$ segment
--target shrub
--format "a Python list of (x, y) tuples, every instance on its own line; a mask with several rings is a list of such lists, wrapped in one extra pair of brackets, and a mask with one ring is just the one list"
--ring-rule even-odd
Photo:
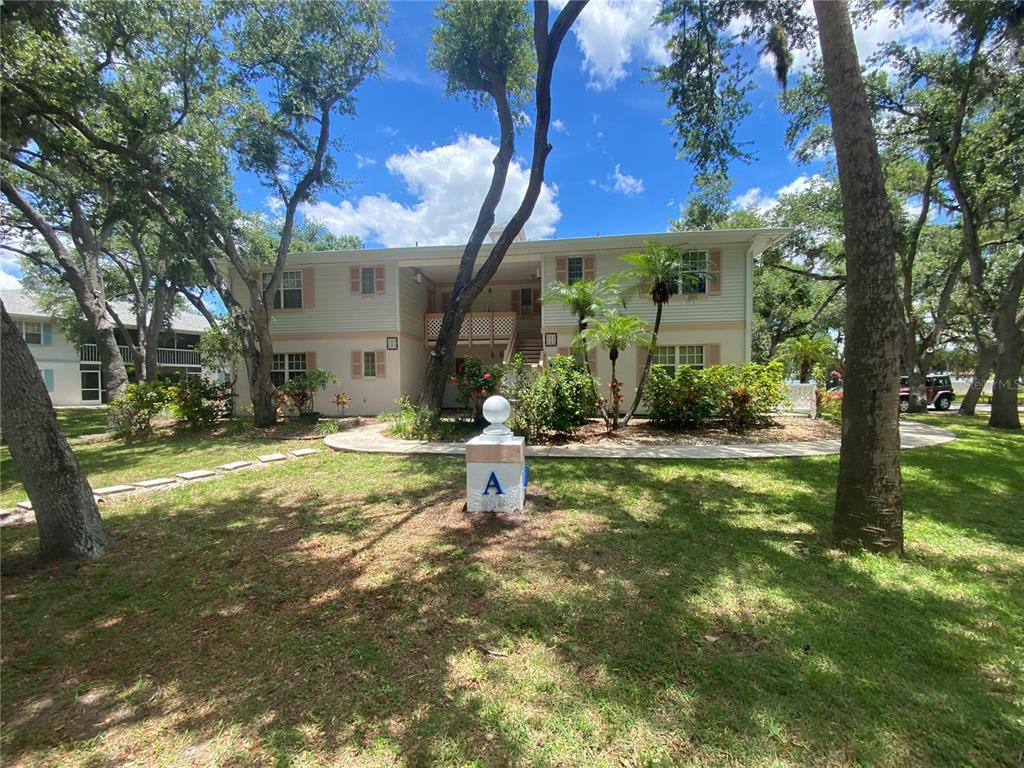
[(687, 367), (679, 367), (673, 375), (660, 366), (651, 366), (644, 392), (644, 400), (647, 405), (651, 422), (657, 425), (672, 428), (695, 428), (701, 426), (719, 410), (719, 402), (714, 396), (714, 378), (704, 371)]
[(167, 384), (159, 381), (128, 384), (122, 396), (110, 404), (109, 408), (112, 415), (113, 431), (116, 436), (123, 438), (138, 437), (152, 433), (152, 419), (160, 413), (169, 403), (170, 395)]
[(406, 395), (395, 399), (398, 411), (378, 414), (378, 420), (390, 424), (386, 431), (389, 436), (401, 439), (414, 440), (447, 440), (460, 435), (469, 424), (465, 422), (455, 422), (442, 419), (426, 406), (415, 404)]
[(549, 359), (544, 367), (538, 370), (529, 369), (523, 363), (521, 356), (517, 355), (503, 373), (502, 391), (513, 405), (512, 428), (526, 435), (528, 439), (534, 439), (545, 433), (573, 434), (596, 413), (597, 405), (594, 398), (595, 385), (591, 376), (577, 365), (571, 357), (555, 356)]
[(817, 389), (818, 399), (817, 410), (818, 418), (822, 418), (835, 423), (841, 423), (842, 419), (843, 397), (837, 397), (839, 398), (828, 396), (822, 389)]
[(173, 385), (172, 408), (178, 421), (187, 424), (192, 430), (199, 430), (210, 427), (224, 412), (225, 393), (223, 387), (217, 383), (201, 377), (191, 377)]
[(486, 370), (481, 359), (474, 356), (465, 357), (459, 371), (449, 379), (456, 386), (459, 392), (459, 401), (475, 420), (480, 421), (482, 417), (482, 405), (485, 399), (496, 392), (499, 386), (503, 368), (499, 365)]
[(330, 383), (337, 383), (337, 378), (333, 372), (318, 368), (314, 368), (291, 378), (279, 389), (299, 414), (311, 413), (316, 392), (325, 388)]
[(672, 375), (660, 366), (652, 366), (645, 390), (644, 399), (652, 424), (672, 428), (699, 428), (713, 418), (724, 419), (729, 429), (744, 429), (771, 423), (771, 413), (785, 400), (786, 392), (782, 365), (776, 361), (765, 365), (750, 363), (739, 366), (720, 365), (699, 369), (680, 367)]

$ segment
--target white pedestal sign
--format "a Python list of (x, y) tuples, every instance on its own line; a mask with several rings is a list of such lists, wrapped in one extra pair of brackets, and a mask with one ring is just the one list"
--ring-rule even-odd
[(466, 444), (467, 510), (471, 512), (483, 511), (500, 512), (522, 512), (525, 501), (525, 492), (527, 481), (525, 459), (525, 438), (515, 436), (504, 422), (510, 417), (511, 407), (507, 400), (499, 395), (487, 398), (483, 406), (483, 415), (490, 423), (483, 433)]

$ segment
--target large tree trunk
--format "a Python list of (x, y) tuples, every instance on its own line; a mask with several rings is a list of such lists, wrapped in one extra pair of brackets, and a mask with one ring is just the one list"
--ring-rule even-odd
[(40, 542), (40, 558), (82, 557), (95, 558), (102, 555), (108, 543), (93, 494), (78, 462), (60, 431), (45, 385), (30, 351), (4, 307), (0, 303), (0, 354), (3, 360), (0, 409), (4, 436), (34, 509)]
[(995, 363), (995, 348), (983, 347), (979, 349), (979, 361), (967, 392), (961, 402), (958, 411), (959, 415), (973, 416), (978, 402)]
[(895, 239), (872, 119), (861, 75), (847, 3), (816, 0), (815, 7), (842, 195), (845, 236), (847, 302), (844, 397), (842, 435), (833, 526), (833, 540), (840, 548), (902, 553), (903, 542), (898, 409), (899, 392), (900, 306), (896, 292)]
[(527, 189), (517, 210), (494, 244), (480, 269), (473, 273), (484, 238), (494, 223), (494, 214), (501, 197), (514, 148), (514, 126), (504, 80), (491, 78), (492, 91), (501, 130), (499, 150), (494, 159), (494, 171), (488, 191), (479, 209), (476, 222), (463, 253), (449, 304), (445, 311), (437, 341), (428, 355), (420, 402), (436, 414), (442, 406), (445, 386), (454, 357), (463, 318), (475, 299), (493, 277), (509, 248), (530, 217), (542, 188), (547, 157), (553, 147), (547, 142), (551, 113), (551, 83), (553, 68), (564, 37), (588, 1), (571, 0), (562, 8), (550, 30), (548, 26), (548, 2), (536, 2), (534, 9), (534, 42), (538, 65), (535, 90), (536, 117), (534, 123), (534, 141), (530, 174)]
[(990, 417), (988, 423), (990, 427), (1019, 430), (1021, 425), (1018, 409), (1019, 386), (1018, 382), (1021, 370), (1021, 355), (1024, 350), (1024, 334), (1019, 329), (1017, 323), (1017, 313), (1012, 305), (1005, 304), (999, 308), (995, 324), (997, 337), (996, 342), (995, 373)]

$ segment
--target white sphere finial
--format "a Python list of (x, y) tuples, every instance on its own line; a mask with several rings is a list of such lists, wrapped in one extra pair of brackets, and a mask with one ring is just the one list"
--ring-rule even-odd
[(499, 435), (511, 434), (511, 430), (505, 424), (511, 414), (511, 405), (507, 399), (499, 395), (491, 395), (484, 403), (482, 407), (483, 416), (491, 424), (484, 429), (484, 434)]

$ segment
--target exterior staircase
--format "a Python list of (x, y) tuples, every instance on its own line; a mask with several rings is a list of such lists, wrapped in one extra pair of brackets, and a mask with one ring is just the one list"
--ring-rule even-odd
[(515, 351), (521, 354), (526, 365), (538, 365), (541, 361), (542, 352), (543, 350), (541, 338), (537, 337), (518, 338)]

